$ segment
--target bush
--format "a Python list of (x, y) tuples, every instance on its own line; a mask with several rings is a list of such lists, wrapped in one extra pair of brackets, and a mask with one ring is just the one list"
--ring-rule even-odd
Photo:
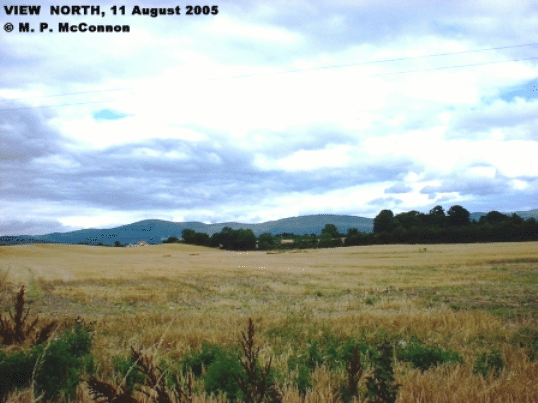
[(308, 356), (306, 364), (310, 367), (308, 368), (314, 369), (318, 366), (320, 366), (325, 361), (322, 355), (322, 352), (319, 347), (317, 341), (313, 341), (308, 348)]
[(245, 373), (240, 363), (237, 350), (233, 349), (225, 349), (221, 347), (217, 347), (216, 355), (214, 360), (208, 367), (204, 380), (205, 391), (208, 393), (216, 393), (221, 392), (226, 393), (228, 401), (233, 401), (244, 397), (240, 388), (236, 381), (236, 377), (244, 377)]
[(218, 355), (222, 348), (217, 345), (213, 345), (203, 340), (201, 347), (197, 350), (192, 351), (185, 356), (182, 361), (183, 367), (185, 369), (189, 368), (196, 377), (201, 377), (204, 367), (206, 370), (216, 359)]
[(29, 386), (36, 360), (36, 355), (21, 351), (14, 354), (8, 355), (3, 352), (0, 352), (0, 401), (4, 401), (5, 397), (11, 390), (23, 388)]
[(512, 343), (516, 344), (520, 347), (529, 349), (529, 358), (533, 361), (538, 359), (538, 329), (526, 327), (519, 331), (514, 335), (512, 339)]
[(366, 378), (367, 394), (368, 402), (375, 403), (394, 403), (396, 400), (399, 384), (395, 384), (394, 379), (394, 372), (393, 368), (394, 362), (393, 357), (394, 351), (393, 347), (390, 343), (386, 342), (378, 347), (378, 351), (374, 361), (374, 370), (372, 375)]
[(180, 243), (180, 239), (178, 237), (174, 236), (171, 236), (161, 242), (165, 243), (163, 244), (172, 243)]
[(312, 368), (308, 365), (306, 360), (302, 357), (294, 356), (290, 356), (287, 361), (288, 369), (291, 371), (295, 371), (295, 375), (291, 377), (293, 382), (297, 387), (300, 394), (304, 396), (308, 389), (312, 388), (311, 380), (311, 376)]
[(462, 360), (460, 354), (451, 350), (446, 350), (440, 347), (428, 347), (417, 341), (412, 341), (404, 346), (398, 346), (396, 350), (398, 359), (405, 362), (410, 362), (414, 367), (424, 371), (441, 364), (455, 362), (461, 362)]
[(488, 376), (491, 370), (497, 376), (500, 374), (504, 367), (504, 361), (501, 352), (496, 349), (488, 353), (486, 352), (481, 354), (477, 357), (477, 361), (474, 369), (474, 373), (483, 376), (484, 378)]
[(35, 348), (35, 352), (40, 355), (37, 359), (36, 384), (36, 391), (43, 394), (45, 400), (55, 400), (61, 395), (71, 398), (73, 397), (80, 378), (83, 373), (92, 373), (95, 371), (93, 358), (90, 354), (91, 342), (91, 336), (88, 329), (84, 328), (82, 324), (77, 323), (72, 331), (66, 331), (61, 338), (50, 343), (47, 347), (39, 346)]
[(136, 384), (143, 384), (145, 377), (137, 367), (132, 356), (126, 358), (119, 356), (113, 357), (113, 366), (115, 371), (121, 375), (122, 379), (126, 378), (125, 379), (125, 383), (126, 391), (132, 393), (134, 390)]
[(81, 375), (85, 373), (94, 373), (93, 357), (89, 353), (91, 345), (91, 337), (88, 330), (80, 324), (76, 324), (75, 329), (64, 333), (60, 338), (51, 342), (47, 346), (39, 345), (28, 351), (20, 351), (11, 355), (0, 353), (0, 401), (10, 391), (17, 388), (28, 387), (35, 371), (35, 391), (39, 394), (43, 394), (44, 401), (56, 400), (62, 395), (68, 398), (73, 397)]

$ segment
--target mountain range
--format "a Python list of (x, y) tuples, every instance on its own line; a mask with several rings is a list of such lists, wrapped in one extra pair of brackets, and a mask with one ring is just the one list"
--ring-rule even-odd
[[(0, 236), (0, 245), (7, 245), (33, 243), (62, 243), (75, 244), (79, 243), (100, 244), (113, 244), (117, 241), (122, 244), (129, 244), (144, 241), (152, 244), (159, 243), (171, 236), (181, 237), (182, 229), (191, 229), (198, 232), (203, 232), (211, 235), (220, 231), (227, 226), (233, 229), (251, 229), (258, 236), (266, 232), (273, 234), (291, 233), (300, 235), (313, 233), (319, 235), (326, 224), (335, 224), (340, 233), (346, 233), (348, 228), (356, 228), (362, 232), (371, 232), (373, 228), (373, 219), (360, 216), (320, 214), (286, 218), (278, 220), (255, 224), (249, 224), (232, 222), (211, 224), (207, 224), (200, 222), (173, 222), (153, 219), (141, 221), (109, 229), (84, 229), (76, 231), (63, 233), (54, 233), (37, 236), (28, 235), (12, 236)], [(526, 219), (533, 217), (538, 219), (538, 209), (515, 213)], [(471, 214), (471, 220), (477, 220), (486, 213), (476, 212)]]

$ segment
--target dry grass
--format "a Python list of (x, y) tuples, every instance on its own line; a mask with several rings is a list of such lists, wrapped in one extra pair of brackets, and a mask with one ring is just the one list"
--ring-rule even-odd
[[(205, 341), (229, 346), (235, 344), (248, 316), (254, 318), (262, 363), (273, 357), (272, 368), (283, 372), (287, 371), (286, 361), (297, 344), (321, 337), (325, 331), (341, 337), (360, 337), (369, 343), (384, 339), (407, 340), (414, 336), (424, 342), (458, 351), (463, 356), (463, 363), (438, 367), (422, 372), (402, 363), (396, 365), (396, 381), (401, 384), (398, 402), (538, 402), (538, 363), (529, 359), (528, 346), (518, 345), (512, 340), (526, 329), (538, 330), (538, 242), (458, 245), (401, 245), (356, 247), (306, 251), (302, 253), (230, 252), (179, 244), (124, 248), (54, 245), (39, 245), (0, 247), (1, 296), (0, 309), (5, 312), (11, 303), (11, 296), (23, 283), (27, 286), (32, 313), (44, 318), (82, 317), (95, 323), (94, 352), (99, 374), (104, 377), (113, 375), (109, 356), (126, 354), (131, 346), (148, 347), (159, 345), (160, 354), (175, 360)], [(472, 373), (477, 353), (494, 348), (501, 350), (506, 364), (501, 376), (484, 378)], [(306, 393), (306, 402), (331, 401), (334, 397), (335, 374), (320, 366), (313, 374), (313, 390)], [(305, 401), (293, 385), (285, 385), (283, 402)], [(223, 401), (222, 397), (200, 395), (194, 397), (195, 402)], [(24, 393), (13, 394), (10, 402), (28, 400)], [(81, 392), (81, 399), (91, 401), (86, 392)], [(343, 380), (347, 377), (344, 370), (339, 376)]]

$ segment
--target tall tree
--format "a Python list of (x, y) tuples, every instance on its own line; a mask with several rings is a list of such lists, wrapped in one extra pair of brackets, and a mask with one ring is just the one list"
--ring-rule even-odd
[(373, 229), (374, 233), (390, 232), (394, 229), (396, 225), (393, 212), (390, 210), (383, 210), (374, 218), (374, 224)]
[(424, 219), (424, 214), (414, 210), (398, 214), (394, 218), (404, 229), (408, 230), (412, 228), (417, 228), (422, 226)]
[(430, 210), (427, 217), (427, 220), (430, 226), (439, 227), (444, 227), (446, 222), (446, 215), (444, 210), (442, 206), (438, 205), (437, 205)]
[(276, 245), (274, 238), (270, 233), (266, 232), (266, 233), (261, 234), (258, 239), (258, 248), (261, 250), (268, 250), (273, 249), (277, 246)]
[(454, 205), (449, 209), (447, 213), (448, 217), (448, 224), (451, 226), (464, 226), (470, 224), (470, 214), (468, 210), (459, 205)]
[(333, 224), (326, 224), (324, 228), (323, 228), (321, 232), (321, 236), (324, 236), (332, 238), (336, 238), (340, 236), (337, 227)]

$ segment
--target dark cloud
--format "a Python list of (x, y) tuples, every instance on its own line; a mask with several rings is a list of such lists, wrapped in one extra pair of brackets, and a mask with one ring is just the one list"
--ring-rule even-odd
[(509, 182), (507, 179), (497, 178), (479, 178), (473, 177), (469, 178), (462, 175), (455, 174), (456, 178), (453, 178), (442, 180), (442, 184), (438, 186), (426, 186), (420, 190), (420, 194), (435, 195), (442, 193), (449, 193), (456, 192), (464, 196), (486, 196), (496, 194), (501, 194), (509, 188)]
[(403, 203), (403, 201), (395, 197), (383, 197), (379, 198), (376, 198), (366, 203), (371, 206), (376, 206), (379, 210), (386, 209), (390, 209), (392, 208)]
[[(432, 197), (445, 193), (457, 193), (460, 197), (464, 197), (469, 200), (493, 201), (497, 198), (502, 199), (506, 199), (509, 194), (512, 199), (517, 199), (526, 195), (530, 194), (532, 189), (536, 189), (537, 179), (532, 177), (518, 177), (517, 180), (528, 184), (526, 188), (519, 190), (515, 189), (514, 184), (514, 178), (506, 177), (497, 172), (494, 177), (484, 176), (478, 176), (469, 171), (474, 167), (467, 168), (469, 169), (453, 173), (449, 177), (437, 178), (441, 183), (439, 186), (426, 186), (420, 190), (420, 194), (426, 194)], [(495, 168), (490, 166), (476, 166), (473, 168)]]
[(398, 194), (407, 193), (413, 190), (412, 189), (412, 188), (408, 186), (403, 183), (400, 182), (384, 190), (385, 195), (386, 194)]
[(35, 109), (25, 109), (17, 110), (20, 105), (13, 103), (2, 104), (3, 109), (0, 109), (0, 161), (14, 161), (22, 163), (26, 163), (30, 160), (39, 157), (45, 156), (50, 154), (61, 140), (60, 136), (47, 127), (44, 121), (43, 112)]
[[(316, 195), (339, 189), (377, 181), (393, 180), (415, 163), (404, 157), (394, 160), (369, 163), (353, 162), (352, 167), (324, 168), (300, 172), (288, 172), (279, 170), (261, 171), (254, 164), (254, 155), (250, 149), (229, 142), (225, 136), (213, 136), (211, 141), (193, 142), (175, 139), (153, 139), (99, 149), (69, 149), (61, 136), (47, 127), (47, 123), (36, 110), (22, 110), (7, 116), (2, 129), (3, 151), (12, 158), (2, 160), (3, 197), (5, 201), (38, 200), (42, 202), (76, 204), (82, 209), (89, 207), (122, 211), (159, 211), (173, 209), (194, 209), (198, 208), (217, 209), (224, 204), (256, 205), (259, 201), (284, 194), (302, 192)], [(314, 130), (312, 136), (291, 137), (286, 152), (292, 154), (297, 150), (323, 148), (332, 142), (351, 141), (348, 135), (334, 131), (327, 135), (327, 130), (320, 129), (319, 134)], [(283, 153), (283, 149), (272, 146), (266, 151), (278, 155)]]
[(538, 104), (538, 89), (534, 96), (533, 88), (538, 85), (538, 79), (522, 84), (519, 90), (509, 91), (498, 99), (485, 104), (477, 105), (470, 109), (456, 112), (451, 120), (446, 132), (445, 138), (466, 138), (471, 139), (488, 137), (494, 129), (500, 130), (506, 139), (538, 139), (538, 116), (536, 112)]
[(42, 235), (57, 232), (67, 232), (77, 229), (73, 227), (62, 225), (60, 222), (52, 220), (49, 221), (45, 220), (29, 220), (25, 221), (19, 220), (0, 220), (0, 235), (12, 236), (19, 235)]
[(525, 211), (533, 209), (538, 205), (538, 194), (535, 186), (535, 191), (523, 190), (507, 190), (504, 192), (500, 192), (473, 199), (467, 199), (463, 201), (452, 201), (448, 207), (455, 204), (459, 204), (463, 206), (468, 210), (472, 212), (481, 211), (489, 211), (494, 210), (504, 212)]

